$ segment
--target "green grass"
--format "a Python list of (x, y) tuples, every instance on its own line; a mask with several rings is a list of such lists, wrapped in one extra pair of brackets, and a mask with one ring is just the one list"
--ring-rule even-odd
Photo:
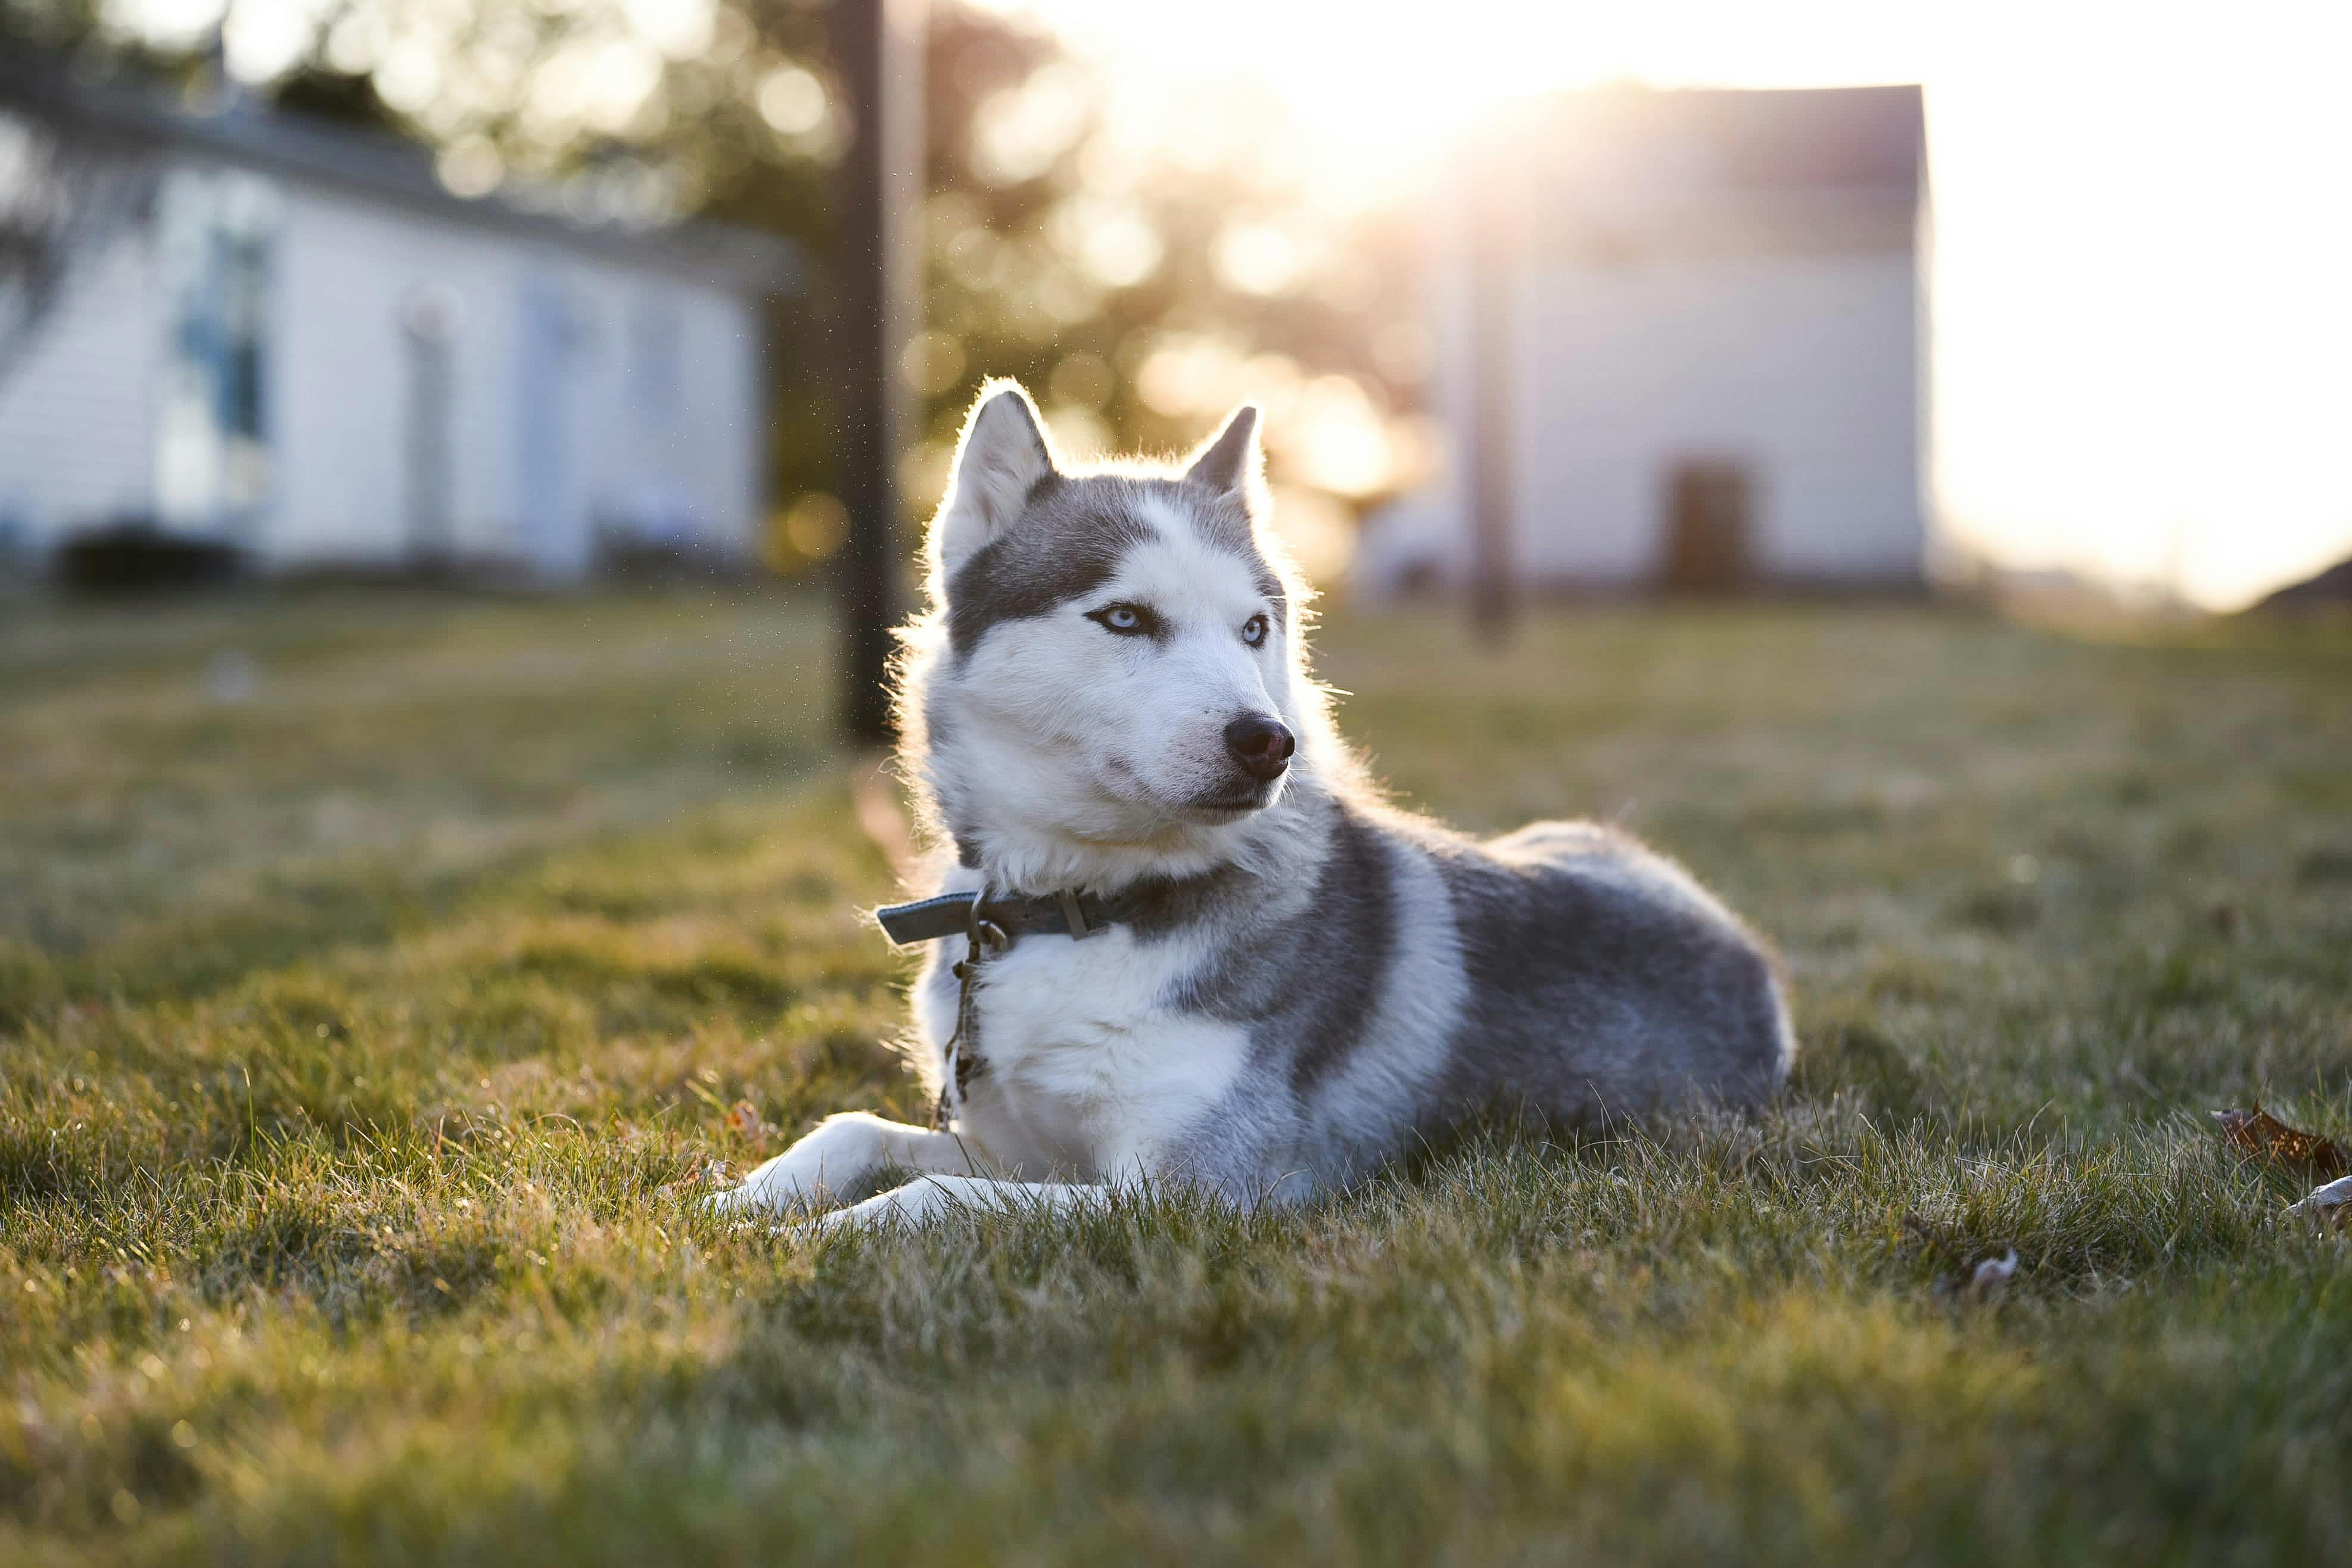
[[(0, 650), (0, 1562), (887, 1562), (2344, 1561), (2352, 1556), (2352, 1242), (2278, 1221), (2295, 1186), (2229, 1158), (2204, 1113), (2259, 1096), (2292, 1121), (2352, 1135), (2352, 634), (2340, 629), (2098, 646), (1917, 609), (1591, 610), (1544, 616), (1506, 659), (1468, 654), (1446, 620), (1337, 616), (1323, 640), (1348, 726), (1409, 800), (1480, 829), (1570, 811), (1616, 816), (1689, 862), (1786, 949), (1807, 1053), (1786, 1104), (1757, 1122), (1684, 1125), (1578, 1148), (1507, 1129), (1308, 1212), (1240, 1218), (1173, 1197), (1095, 1217), (951, 1222), (926, 1234), (807, 1244), (705, 1221), (675, 1186), (717, 1159), (742, 1167), (831, 1108), (920, 1111), (885, 1051), (906, 969), (852, 912), (890, 891), (881, 858), (854, 827), (821, 615), (790, 599), (652, 597), (546, 601), (300, 595), (184, 608), (16, 614)], [(2022, 1259), (2005, 1299), (1967, 1301), (1938, 1283), (1991, 1248)], [(206, 661), (236, 649), (259, 670), (249, 700), (207, 699)]]

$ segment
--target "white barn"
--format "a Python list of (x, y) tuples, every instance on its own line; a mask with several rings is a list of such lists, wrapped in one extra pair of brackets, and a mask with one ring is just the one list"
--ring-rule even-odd
[(496, 564), (555, 581), (580, 574), (608, 531), (694, 551), (750, 552), (764, 512), (763, 299), (791, 282), (794, 258), (781, 241), (712, 226), (632, 226), (450, 194), (423, 151), (392, 138), (235, 101), (207, 114), (121, 89), (0, 61), (0, 228), (20, 242), (41, 224), (56, 254), (47, 269), (18, 264), (0, 328), (0, 529), (17, 554), (41, 557), (79, 530), (125, 522), (236, 543), (260, 567)]
[[(1496, 286), (1509, 345), (1499, 353), (1502, 473), (1512, 577), (1531, 586), (1917, 585), (1926, 549), (1928, 202), (1921, 97), (1916, 86), (1794, 91), (1605, 89), (1557, 100), (1510, 146), (1504, 206), (1512, 216)], [(1428, 317), (1436, 347), (1430, 409), (1445, 431), (1447, 456), (1433, 483), (1369, 520), (1357, 561), (1360, 581), (1374, 594), (1463, 582), (1473, 571), (1473, 277), (1467, 220), (1457, 210), (1433, 222)]]

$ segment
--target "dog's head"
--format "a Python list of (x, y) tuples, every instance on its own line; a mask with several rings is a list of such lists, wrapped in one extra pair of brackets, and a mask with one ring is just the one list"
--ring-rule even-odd
[(1025, 393), (1009, 382), (986, 387), (968, 419), (928, 545), (933, 612), (919, 629), (908, 695), (922, 732), (920, 764), (959, 842), (993, 831), (1057, 836), (1106, 847), (1188, 847), (1272, 807), (1309, 761), (1296, 750), (1317, 713), (1297, 647), (1299, 593), (1258, 527), (1263, 506), (1256, 410), (1244, 406), (1183, 466), (1076, 472), (1060, 464)]

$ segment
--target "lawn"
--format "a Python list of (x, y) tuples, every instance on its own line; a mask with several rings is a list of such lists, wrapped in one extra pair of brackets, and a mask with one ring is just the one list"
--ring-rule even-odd
[[(1502, 657), (1470, 653), (1449, 619), (1335, 615), (1322, 640), (1347, 726), (1403, 798), (1479, 829), (1571, 812), (1618, 818), (1715, 883), (1786, 952), (1806, 1054), (1786, 1102), (1758, 1121), (1675, 1125), (1583, 1145), (1506, 1128), (1309, 1211), (1240, 1217), (1171, 1196), (1096, 1217), (994, 1219), (823, 1245), (712, 1223), (688, 1199), (713, 1160), (741, 1169), (831, 1108), (920, 1111), (887, 1052), (907, 968), (857, 913), (892, 891), (883, 857), (856, 828), (821, 614), (791, 597), (660, 595), (533, 600), (320, 594), (105, 612), (0, 605), (0, 1562), (2347, 1562), (2352, 1550), (2352, 1239), (2279, 1218), (2303, 1184), (2233, 1158), (2207, 1112), (2258, 1098), (2296, 1123), (2352, 1136), (2352, 630), (2225, 631), (2094, 643), (1917, 607), (1549, 611)], [(2013, 1247), (2018, 1274), (1989, 1300), (1949, 1289), (1957, 1271)]]

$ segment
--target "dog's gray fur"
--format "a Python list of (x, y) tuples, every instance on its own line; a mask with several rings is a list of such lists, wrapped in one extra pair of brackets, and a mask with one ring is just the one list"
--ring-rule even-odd
[[(1570, 1124), (1699, 1100), (1756, 1105), (1784, 1081), (1795, 1047), (1773, 960), (1762, 942), (1681, 869), (1621, 832), (1588, 823), (1541, 823), (1483, 844), (1386, 805), (1329, 726), (1326, 694), (1306, 673), (1297, 579), (1263, 531), (1255, 413), (1245, 409), (1184, 469), (1066, 472), (1018, 387), (993, 385), (975, 406), (931, 542), (931, 608), (908, 631), (899, 679), (906, 768), (953, 856), (937, 889), (1045, 895), (1066, 886), (1127, 897), (1129, 918), (1089, 942), (1033, 935), (984, 964), (975, 994), (978, 1063), (948, 1134), (835, 1116), (722, 1199), (725, 1206), (817, 1207), (892, 1163), (933, 1173), (827, 1218), (863, 1224), (961, 1205), (1091, 1202), (1128, 1180), (1191, 1182), (1241, 1204), (1306, 1196), (1351, 1181), (1491, 1107), (1520, 1108)], [(957, 1016), (960, 943), (939, 942), (915, 988), (914, 1068), (935, 1093)], [(1275, 714), (1299, 737), (1288, 773), (1266, 789), (1244, 779), (1208, 737), (1239, 710)], [(1171, 606), (1122, 637), (1089, 618), (1112, 599)], [(1267, 617), (1265, 642), (1244, 646), (1248, 616)], [(1257, 790), (1246, 810), (1226, 805), (1237, 787)]]

